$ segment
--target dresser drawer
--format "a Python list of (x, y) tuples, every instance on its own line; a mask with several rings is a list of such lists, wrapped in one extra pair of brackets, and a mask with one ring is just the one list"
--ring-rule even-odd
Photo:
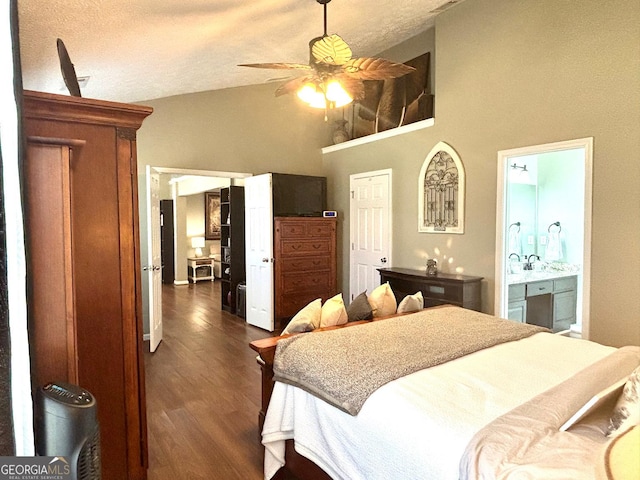
[(306, 232), (309, 237), (319, 237), (321, 238), (328, 237), (332, 234), (332, 230), (334, 229), (334, 221), (326, 221), (324, 222), (312, 222), (307, 225), (307, 232)]
[(530, 297), (540, 295), (551, 294), (553, 291), (553, 280), (548, 280), (544, 281), (527, 283), (527, 297)]
[(321, 270), (327, 270), (331, 269), (331, 259), (329, 256), (313, 257), (304, 256), (306, 257), (291, 257), (282, 259), (279, 265), (281, 269), (282, 273), (297, 272), (313, 272)]
[(322, 292), (330, 290), (334, 287), (333, 277), (330, 271), (319, 271), (321, 272), (299, 273), (284, 273), (282, 276), (282, 293), (286, 295), (290, 293), (316, 291)]
[(276, 228), (280, 229), (280, 236), (284, 239), (307, 238), (314, 237), (323, 238), (331, 236), (334, 229), (335, 222), (331, 220), (317, 220), (307, 219), (305, 220), (278, 220), (276, 223)]
[(328, 240), (317, 239), (319, 240), (301, 241), (303, 240), (283, 240), (281, 243), (280, 250), (283, 256), (308, 255), (316, 255), (329, 254), (332, 249), (332, 243)]

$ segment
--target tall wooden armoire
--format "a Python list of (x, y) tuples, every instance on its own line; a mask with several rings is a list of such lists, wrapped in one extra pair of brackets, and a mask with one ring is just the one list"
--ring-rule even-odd
[(102, 471), (104, 480), (146, 479), (147, 448), (139, 242), (137, 186), (136, 131), (153, 109), (146, 107), (29, 91), (25, 91), (23, 110), (24, 129), (28, 144), (23, 174), (28, 278), (28, 315), (34, 389), (50, 381), (62, 381), (80, 385), (96, 396), (101, 433)]

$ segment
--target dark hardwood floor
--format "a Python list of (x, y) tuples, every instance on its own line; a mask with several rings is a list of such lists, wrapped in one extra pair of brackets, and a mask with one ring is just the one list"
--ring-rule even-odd
[(163, 340), (155, 353), (145, 353), (149, 461), (148, 480), (213, 479), (262, 480), (262, 453), (257, 425), (260, 406), (260, 370), (255, 359), (255, 354), (248, 345), (250, 341), (268, 336), (269, 332), (247, 325), (243, 319), (220, 310), (219, 282), (201, 282), (185, 286), (163, 285)]

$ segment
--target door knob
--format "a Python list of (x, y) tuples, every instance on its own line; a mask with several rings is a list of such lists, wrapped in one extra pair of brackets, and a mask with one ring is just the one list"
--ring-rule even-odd
[(267, 263), (269, 262), (269, 259), (265, 257), (266, 258), (262, 258), (262, 262)]

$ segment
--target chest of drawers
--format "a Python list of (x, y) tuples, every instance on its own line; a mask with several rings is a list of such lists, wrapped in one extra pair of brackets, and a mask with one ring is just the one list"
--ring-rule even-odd
[(275, 318), (282, 320), (292, 316), (314, 299), (321, 297), (323, 301), (336, 294), (337, 285), (336, 264), (336, 220), (318, 217), (275, 217), (274, 225)]

